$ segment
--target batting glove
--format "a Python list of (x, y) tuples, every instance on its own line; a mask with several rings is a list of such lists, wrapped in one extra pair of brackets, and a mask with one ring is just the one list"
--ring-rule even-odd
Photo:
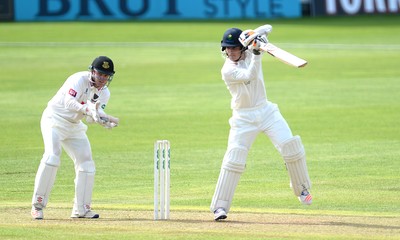
[(248, 47), (257, 36), (259, 36), (258, 33), (253, 30), (249, 29), (242, 32), (239, 37), (239, 41), (244, 47)]
[(248, 49), (253, 51), (256, 50), (256, 51), (260, 50), (260, 41), (258, 39), (254, 39), (248, 47)]

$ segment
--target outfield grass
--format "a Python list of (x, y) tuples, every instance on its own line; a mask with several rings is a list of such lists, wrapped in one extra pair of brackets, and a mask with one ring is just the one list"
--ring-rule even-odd
[[(258, 137), (249, 154), (246, 172), (242, 175), (227, 222), (213, 223), (209, 206), (218, 176), (229, 130), (230, 95), (219, 75), (223, 61), (219, 53), (219, 43), (223, 32), (229, 27), (254, 28), (266, 22), (180, 22), (50, 23), (0, 23), (0, 59), (2, 70), (2, 88), (0, 102), (2, 128), (0, 154), (1, 163), (0, 232), (1, 239), (81, 239), (85, 238), (106, 239), (391, 239), (400, 238), (400, 189), (399, 184), (400, 130), (398, 126), (400, 115), (399, 57), (400, 53), (400, 16), (385, 17), (326, 18), (270, 21), (274, 28), (269, 41), (310, 61), (305, 69), (292, 68), (269, 56), (263, 58), (268, 99), (277, 103), (294, 133), (301, 135), (306, 149), (314, 199), (313, 206), (301, 206), (289, 188), (288, 177), (280, 157), (265, 136)], [(39, 124), (42, 111), (69, 74), (85, 69), (97, 55), (107, 55), (114, 60), (117, 72), (111, 86), (111, 97), (107, 112), (121, 118), (121, 126), (110, 131), (92, 125), (87, 132), (92, 144), (97, 171), (92, 207), (102, 215), (97, 221), (69, 219), (73, 195), (73, 165), (65, 153), (43, 221), (31, 221), (29, 212), (35, 174), (44, 149)], [(153, 142), (158, 139), (170, 139), (172, 146), (171, 221), (152, 221), (153, 191)]]

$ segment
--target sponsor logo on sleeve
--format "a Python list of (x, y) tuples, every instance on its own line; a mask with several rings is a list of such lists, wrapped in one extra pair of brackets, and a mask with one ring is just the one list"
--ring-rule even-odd
[(68, 93), (70, 93), (68, 94), (74, 97), (76, 97), (77, 93), (74, 89), (71, 88)]

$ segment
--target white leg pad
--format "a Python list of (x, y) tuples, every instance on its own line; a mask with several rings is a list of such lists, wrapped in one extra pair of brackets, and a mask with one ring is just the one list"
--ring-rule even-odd
[(224, 158), (216, 188), (212, 201), (210, 208), (212, 212), (221, 207), (225, 209), (226, 213), (228, 213), (230, 208), (234, 193), (237, 185), (239, 181), (241, 175), (245, 169), (245, 164), (248, 152), (247, 148), (241, 147), (237, 147), (230, 150), (226, 153)]
[(77, 214), (82, 217), (83, 217), (90, 208), (92, 198), (92, 194), (94, 185), (95, 166), (93, 161), (87, 161), (79, 165), (77, 169), (75, 183), (75, 195), (73, 213)]
[(295, 195), (300, 197), (301, 192), (305, 189), (311, 189), (311, 183), (308, 172), (306, 162), (305, 151), (299, 136), (296, 136), (286, 141), (282, 144), (281, 150), (282, 148), (281, 153), (286, 165), (291, 182), (291, 185)]
[(60, 164), (60, 157), (53, 155), (47, 155), (45, 154), (42, 159), (37, 172), (35, 180), (34, 192), (32, 200), (32, 205), (37, 208), (45, 208), (48, 202), (51, 191), (55, 181), (58, 168)]

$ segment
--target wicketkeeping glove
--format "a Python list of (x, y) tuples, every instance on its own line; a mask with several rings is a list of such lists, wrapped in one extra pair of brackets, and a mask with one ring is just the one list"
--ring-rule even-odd
[(119, 122), (119, 119), (110, 115), (101, 115), (100, 118), (99, 124), (106, 128), (110, 129), (118, 126)]
[(100, 105), (100, 101), (95, 102), (89, 101), (85, 104), (84, 104), (82, 109), (84, 114), (92, 117), (95, 122), (99, 122), (100, 119), (98, 110)]

